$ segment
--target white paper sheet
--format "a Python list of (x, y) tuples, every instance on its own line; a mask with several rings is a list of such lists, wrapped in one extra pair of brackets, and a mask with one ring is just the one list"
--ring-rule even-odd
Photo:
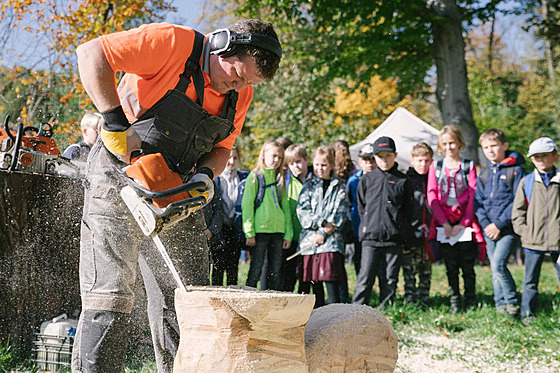
[(444, 227), (437, 227), (437, 235), (436, 240), (441, 243), (448, 243), (452, 246), (459, 242), (471, 241), (472, 237), (473, 229), (469, 227), (465, 228), (459, 232), (456, 236), (450, 237), (446, 237), (444, 233)]

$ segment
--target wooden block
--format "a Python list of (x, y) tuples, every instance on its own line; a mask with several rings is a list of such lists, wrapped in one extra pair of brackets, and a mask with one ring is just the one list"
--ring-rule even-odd
[(310, 373), (337, 372), (394, 372), (398, 355), (398, 338), (390, 322), (380, 313), (369, 306), (346, 304), (334, 304), (314, 309), (308, 322), (305, 333), (306, 355)]
[(187, 292), (177, 289), (175, 293), (175, 303), (181, 336), (179, 348), (174, 364), (174, 372), (273, 372), (288, 371), (292, 373), (307, 372), (304, 337), (306, 323), (311, 313), (315, 301), (314, 296), (271, 291), (258, 291), (253, 288), (233, 286), (229, 287), (187, 287)]

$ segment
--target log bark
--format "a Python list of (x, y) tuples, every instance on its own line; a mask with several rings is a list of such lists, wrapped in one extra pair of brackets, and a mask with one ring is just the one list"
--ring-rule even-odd
[(444, 125), (457, 125), (461, 130), (465, 138), (467, 145), (463, 153), (464, 157), (478, 162), (478, 131), (475, 125), (468, 90), (468, 82), (465, 58), (465, 44), (462, 33), (462, 16), (456, 0), (428, 0), (429, 9), (437, 16), (432, 29), (433, 37), (433, 53), (437, 71), (437, 85), (436, 94)]
[(394, 372), (398, 355), (398, 338), (390, 322), (377, 311), (368, 306), (348, 304), (333, 304), (314, 310), (308, 322), (305, 334), (306, 354), (310, 373), (351, 372)]
[(304, 342), (304, 328), (315, 303), (314, 296), (269, 291), (263, 292), (248, 287), (188, 287), (186, 292), (177, 289), (175, 295), (175, 303), (181, 336), (179, 348), (174, 364), (174, 372), (288, 372), (292, 373), (307, 372)]
[(80, 180), (61, 177), (18, 173), (11, 173), (0, 171), (0, 300), (0, 340), (5, 344), (10, 337), (10, 345), (25, 353), (29, 352), (33, 335), (42, 322), (64, 313), (71, 315), (80, 309), (80, 301), (78, 271), (80, 227), (83, 202), (83, 191)]

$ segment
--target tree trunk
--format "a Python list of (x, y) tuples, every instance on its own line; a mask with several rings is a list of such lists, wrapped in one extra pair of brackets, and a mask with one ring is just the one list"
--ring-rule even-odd
[(378, 311), (368, 306), (352, 304), (331, 304), (314, 310), (310, 317), (305, 330), (305, 350), (309, 368), (309, 372), (356, 372), (391, 373), (395, 371), (398, 355), (398, 338), (390, 322)]
[(188, 287), (186, 292), (179, 289), (175, 290), (175, 303), (181, 336), (173, 372), (267, 372), (278, 371), (295, 373), (308, 372), (305, 356), (305, 327), (315, 303), (315, 296), (280, 292), (262, 292), (252, 287)]
[(42, 322), (64, 313), (70, 315), (80, 307), (78, 271), (80, 226), (83, 202), (83, 191), (80, 180), (60, 177), (0, 171), (0, 300), (0, 341), (5, 344), (9, 337), (11, 346), (25, 353), (29, 352), (33, 336)]
[(478, 131), (474, 122), (468, 90), (468, 82), (465, 58), (465, 45), (462, 33), (462, 16), (455, 0), (432, 0), (427, 3), (436, 16), (432, 31), (434, 39), (433, 48), (433, 53), (437, 70), (437, 85), (436, 94), (443, 120), (445, 125), (457, 125), (461, 130), (468, 145), (462, 155), (471, 160), (478, 161), (477, 149), (478, 137)]
[[(545, 52), (546, 62), (549, 79), (553, 82), (555, 79), (554, 68), (552, 48), (552, 44), (550, 38), (548, 27), (545, 26), (544, 31)], [(541, 10), (544, 23), (545, 21), (545, 25), (549, 22), (548, 12), (548, 0), (541, 0)]]

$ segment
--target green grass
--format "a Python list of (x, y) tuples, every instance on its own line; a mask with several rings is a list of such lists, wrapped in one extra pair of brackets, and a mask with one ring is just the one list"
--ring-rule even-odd
[[(468, 354), (476, 352), (469, 349), (479, 349), (479, 358), (485, 360), (488, 364), (501, 363), (507, 364), (515, 361), (518, 367), (530, 362), (546, 366), (551, 362), (560, 362), (560, 297), (560, 286), (552, 263), (544, 262), (542, 269), (539, 287), (539, 300), (535, 325), (524, 326), (519, 319), (514, 319), (506, 315), (500, 315), (495, 311), (490, 266), (475, 266), (478, 307), (454, 315), (450, 314), (448, 284), (444, 265), (433, 265), (429, 308), (424, 308), (406, 303), (402, 300), (404, 292), (402, 274), (399, 279), (398, 296), (394, 304), (378, 310), (390, 320), (399, 338), (400, 348), (421, 349), (430, 345), (423, 341), (429, 336), (444, 337), (465, 345), (464, 356), (447, 348), (438, 348), (432, 356), (433, 359), (468, 359)], [(525, 267), (511, 264), (509, 268), (515, 280), (519, 292), (521, 292)], [(355, 288), (356, 278), (353, 266), (346, 266), (351, 297)], [(249, 265), (244, 265), (240, 267), (239, 283), (244, 284)], [(374, 285), (374, 292), (370, 305), (375, 308), (378, 304), (378, 288)]]

